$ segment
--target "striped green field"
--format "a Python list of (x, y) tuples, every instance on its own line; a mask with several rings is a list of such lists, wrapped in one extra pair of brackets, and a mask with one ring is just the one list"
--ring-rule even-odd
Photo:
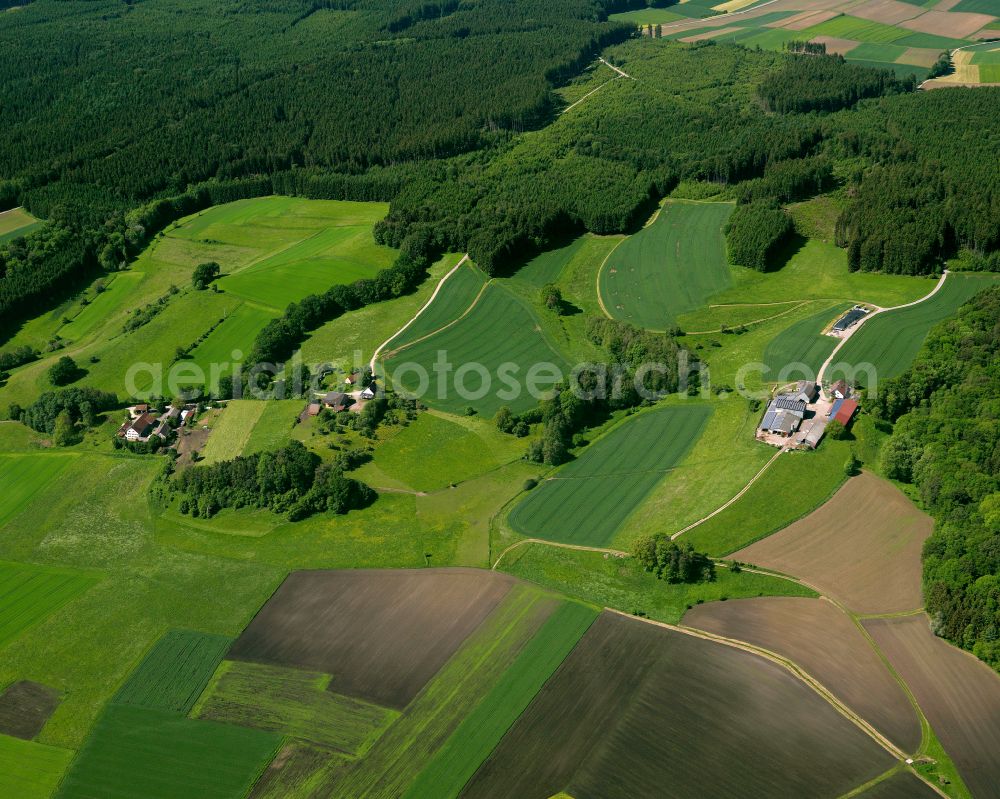
[(409, 799), (433, 796), (441, 799), (457, 797), (469, 780), (595, 620), (598, 611), (586, 606), (564, 601), (482, 700), (465, 718), (438, 753), (425, 767), (404, 796)]
[(218, 421), (212, 429), (203, 452), (204, 462), (207, 465), (221, 461), (227, 461), (243, 454), (251, 438), (252, 432), (264, 413), (265, 408), (269, 403), (257, 400), (234, 400), (228, 402)]
[(111, 705), (99, 719), (64, 779), (57, 794), (60, 799), (135, 799), (139, 797), (146, 799), (242, 799), (276, 752), (282, 738), (276, 734), (213, 722), (189, 719), (171, 712), (123, 705)]
[(913, 32), (886, 24), (867, 20), (847, 15), (841, 15), (800, 31), (800, 38), (805, 39), (813, 39), (818, 36), (826, 36), (851, 40), (868, 43), (892, 43), (912, 35)]
[[(817, 379), (819, 368), (834, 349), (839, 339), (821, 334), (823, 329), (843, 311), (850, 307), (847, 303), (824, 308), (811, 316), (795, 323), (784, 330), (770, 341), (764, 351), (762, 361), (769, 370), (764, 376), (767, 381), (783, 382), (794, 379)], [(806, 370), (798, 370), (782, 375), (782, 371), (793, 364), (803, 364)]]
[[(855, 369), (864, 364), (872, 364), (879, 380), (896, 376), (907, 369), (920, 349), (928, 333), (933, 326), (953, 315), (959, 307), (979, 291), (1000, 282), (1000, 275), (950, 273), (943, 287), (930, 299), (911, 307), (878, 315), (866, 322), (848, 341), (837, 355), (828, 374), (824, 374), (824, 380), (835, 380), (841, 376), (851, 377), (839, 364), (846, 364)], [(868, 385), (871, 379), (864, 371), (857, 374), (861, 383)]]
[(510, 514), (509, 523), (514, 530), (526, 536), (579, 545), (606, 546), (629, 515), (670, 470), (678, 465), (699, 437), (712, 411), (708, 405), (683, 405), (650, 411), (627, 419), (586, 449), (578, 459), (569, 463), (525, 497)]
[(978, 65), (993, 65), (1000, 64), (1000, 44), (993, 44), (991, 48), (978, 49), (973, 52), (971, 63)]
[(686, 19), (686, 16), (667, 8), (655, 8), (647, 7), (647, 8), (617, 13), (609, 15), (609, 21), (630, 22), (639, 25), (667, 23)]
[(230, 723), (277, 733), (327, 749), (353, 756), (362, 756), (399, 715), (398, 711), (358, 699), (340, 695), (328, 690), (330, 675), (289, 668), (244, 662), (224, 661), (192, 715), (198, 718)]
[(612, 252), (599, 275), (599, 291), (606, 311), (613, 317), (648, 329), (663, 330), (681, 314), (702, 307), (708, 298), (731, 285), (731, 274), (726, 260), (723, 228), (734, 208), (733, 204), (674, 201), (666, 203), (653, 223), (624, 241)]
[[(489, 285), (473, 309), (456, 324), (396, 353), (385, 366), (395, 386), (417, 395), (427, 405), (448, 412), (461, 413), (469, 406), (483, 416), (493, 416), (501, 406), (507, 405), (517, 412), (535, 406), (542, 395), (571, 370), (566, 358), (546, 337), (532, 308), (504, 287), (494, 283)], [(501, 369), (506, 366), (506, 373), (520, 383), (520, 387), (509, 393)], [(532, 367), (549, 364), (561, 374), (554, 376), (547, 370), (534, 373), (537, 379), (530, 379)], [(433, 368), (443, 352), (451, 371), (443, 373)]]
[(9, 521), (28, 507), (36, 494), (45, 488), (54, 480), (74, 461), (76, 456), (69, 454), (10, 454), (0, 456), (0, 526)]
[(291, 433), (298, 417), (305, 405), (305, 400), (273, 400), (264, 402), (264, 410), (253, 428), (241, 454), (246, 455), (267, 450), (275, 450), (283, 447), (291, 440)]
[(391, 352), (423, 338), (447, 325), (456, 321), (472, 307), (487, 281), (487, 276), (470, 262), (466, 261), (445, 282), (431, 304), (402, 332), (388, 345)]
[(23, 632), (68, 603), (97, 583), (98, 577), (68, 569), (52, 568), (27, 564), (0, 562), (0, 648)]
[(0, 213), (0, 244), (15, 238), (26, 235), (41, 227), (44, 223), (22, 208), (16, 208)]
[(906, 51), (907, 47), (891, 44), (863, 43), (845, 53), (845, 57), (853, 61), (883, 62), (888, 63), (897, 61)]
[(175, 630), (169, 632), (156, 643), (118, 692), (113, 701), (118, 704), (173, 711), (184, 715), (191, 709), (216, 670), (231, 642), (228, 637), (187, 630)]
[(71, 750), (53, 747), (0, 734), (0, 795), (14, 799), (49, 799), (74, 755)]

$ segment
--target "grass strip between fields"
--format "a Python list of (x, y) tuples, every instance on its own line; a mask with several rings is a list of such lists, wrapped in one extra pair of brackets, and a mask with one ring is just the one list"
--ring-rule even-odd
[(464, 786), (595, 620), (598, 616), (596, 609), (565, 601), (552, 615), (493, 688), (462, 722), (444, 745), (411, 785), (404, 797), (411, 799), (432, 795), (441, 799), (458, 796)]

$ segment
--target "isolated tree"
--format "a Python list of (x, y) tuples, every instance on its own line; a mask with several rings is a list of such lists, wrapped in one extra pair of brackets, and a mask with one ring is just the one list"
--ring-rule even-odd
[(76, 431), (71, 414), (68, 410), (63, 410), (57, 415), (55, 423), (55, 428), (53, 434), (53, 443), (57, 446), (64, 447), (75, 443), (76, 439)]
[(79, 368), (73, 359), (68, 356), (63, 356), (49, 369), (48, 374), (51, 383), (56, 386), (62, 386), (72, 382), (77, 378), (79, 372)]
[(846, 438), (848, 434), (844, 425), (840, 422), (836, 420), (831, 420), (826, 427), (826, 434), (830, 439), (837, 440), (842, 440)]
[(221, 274), (221, 268), (217, 262), (205, 262), (197, 266), (193, 273), (192, 280), (194, 287), (198, 290), (204, 290), (214, 280)]
[(541, 290), (541, 299), (546, 308), (557, 313), (562, 313), (564, 305), (562, 294), (560, 289), (554, 284), (548, 283)]
[(515, 420), (511, 409), (507, 406), (502, 406), (497, 411), (494, 418), (495, 425), (500, 432), (509, 433), (513, 431), (515, 424)]

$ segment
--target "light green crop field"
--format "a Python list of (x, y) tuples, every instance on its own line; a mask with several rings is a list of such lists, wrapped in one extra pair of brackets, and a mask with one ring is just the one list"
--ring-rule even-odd
[[(279, 315), (276, 311), (250, 302), (246, 302), (239, 305), (190, 354), (188, 360), (196, 365), (205, 376), (205, 381), (210, 384), (212, 389), (217, 388), (217, 381), (212, 381), (212, 375), (222, 376), (232, 373), (232, 363), (241, 363), (252, 347), (256, 335), (270, 320)], [(237, 359), (232, 358), (234, 353), (238, 355)]]
[(775, 532), (809, 513), (828, 499), (845, 480), (844, 465), (851, 452), (850, 442), (825, 439), (815, 452), (790, 452), (781, 455), (761, 478), (735, 503), (717, 515), (682, 535), (678, 541), (691, 543), (696, 550), (721, 558)]
[(715, 581), (695, 584), (670, 584), (643, 570), (633, 558), (604, 557), (603, 553), (571, 550), (533, 543), (515, 549), (501, 562), (500, 569), (519, 577), (592, 603), (601, 607), (611, 607), (627, 613), (641, 613), (655, 620), (673, 624), (679, 623), (688, 608), (698, 603), (761, 596), (816, 596), (815, 592), (791, 581), (744, 571), (734, 573), (724, 568), (717, 568)]
[(810, 238), (779, 271), (764, 273), (740, 267), (732, 267), (733, 283), (732, 287), (711, 298), (713, 304), (737, 304), (816, 300), (858, 302), (869, 302), (886, 308), (920, 299), (933, 289), (934, 283), (928, 278), (855, 272), (848, 271), (846, 251), (831, 244)]
[[(791, 325), (776, 336), (769, 342), (764, 352), (763, 361), (768, 370), (764, 376), (768, 381), (785, 382), (798, 379), (818, 379), (818, 370), (839, 342), (837, 338), (823, 335), (822, 331), (839, 317), (851, 305), (842, 303), (824, 308), (816, 313)], [(805, 368), (790, 369), (795, 364), (803, 364)]]
[(208, 683), (231, 643), (228, 637), (191, 631), (174, 630), (169, 632), (157, 642), (115, 696), (115, 704), (130, 705), (187, 714)]
[(401, 796), (417, 777), (423, 767), (446, 744), (460, 724), (499, 681), (558, 606), (558, 599), (531, 586), (515, 585), (500, 605), (468, 639), (408, 706), (400, 717), (374, 744), (367, 756), (345, 771), (334, 769), (322, 782), (318, 794), (326, 796), (348, 796), (357, 798)]
[(973, 50), (973, 56), (971, 62), (976, 65), (995, 65), (1000, 64), (1000, 45), (993, 43), (982, 48), (977, 48)]
[(870, 21), (847, 15), (841, 15), (800, 31), (800, 38), (804, 40), (810, 40), (818, 36), (827, 36), (869, 43), (890, 43), (905, 38), (913, 32), (882, 23)]
[(980, 66), (980, 80), (984, 83), (1000, 83), (1000, 64), (985, 64)]
[[(835, 380), (846, 373), (838, 365), (847, 364), (854, 369), (863, 364), (873, 364), (877, 378), (883, 379), (899, 375), (911, 364), (931, 328), (954, 314), (960, 306), (978, 292), (1000, 281), (1000, 275), (950, 273), (940, 291), (928, 300), (912, 307), (880, 314), (867, 321), (847, 342), (837, 354), (824, 380)], [(867, 377), (859, 375), (863, 382)]]
[(96, 576), (66, 569), (0, 561), (0, 646), (5, 645), (94, 586), (100, 579)]
[(444, 283), (434, 300), (409, 326), (390, 342), (387, 349), (391, 352), (413, 343), (456, 321), (472, 308), (487, 282), (488, 278), (484, 273), (470, 262), (466, 262)]
[(32, 498), (50, 481), (55, 480), (74, 459), (74, 454), (58, 454), (14, 455), (0, 456), (0, 525), (4, 524), (30, 505)]
[(514, 508), (509, 517), (510, 527), (523, 535), (565, 543), (604, 546), (608, 544), (626, 518), (685, 456), (700, 436), (711, 413), (710, 405), (700, 403), (657, 409), (628, 418), (586, 449), (578, 459), (569, 463), (531, 492)]
[(255, 780), (277, 751), (282, 737), (272, 733), (213, 722), (189, 719), (167, 711), (112, 704), (102, 715), (66, 775), (57, 794), (61, 799), (70, 799), (99, 796), (108, 799), (184, 799), (195, 796), (205, 799), (237, 799), (246, 795)]
[(723, 228), (734, 208), (731, 203), (703, 203), (671, 200), (665, 204), (653, 223), (624, 241), (612, 252), (600, 273), (599, 289), (605, 310), (614, 317), (648, 329), (663, 330), (681, 314), (701, 307), (707, 299), (731, 285), (731, 274), (726, 260)]
[(241, 454), (247, 455), (266, 450), (276, 450), (286, 445), (292, 439), (292, 431), (298, 417), (306, 404), (306, 400), (274, 400), (264, 402), (264, 410), (254, 426)]
[[(439, 282), (462, 257), (456, 254), (448, 254), (429, 268), (429, 277), (411, 294), (365, 307), (343, 315), (313, 332), (303, 344), (300, 353), (304, 363), (312, 365), (331, 364), (347, 372), (367, 365), (377, 347), (392, 337), (417, 314), (430, 298)], [(431, 313), (433, 307), (448, 294), (443, 288), (425, 313)], [(450, 286), (451, 281), (460, 274), (456, 272), (445, 286)], [(424, 318), (422, 313), (415, 325)]]
[(404, 796), (409, 799), (431, 796), (450, 799), (459, 795), (465, 785), (598, 616), (595, 608), (564, 601), (555, 611), (484, 698), (464, 719), (445, 744), (425, 767)]
[(54, 791), (73, 756), (73, 751), (47, 746), (0, 734), (0, 795), (18, 799), (48, 799)]
[(22, 208), (16, 208), (0, 213), (0, 244), (15, 238), (26, 235), (41, 227), (44, 223)]
[(371, 224), (340, 226), (334, 216), (329, 222), (333, 226), (320, 230), (296, 244), (233, 274), (222, 277), (217, 283), (222, 290), (280, 310), (310, 294), (318, 294), (337, 284), (348, 284), (360, 279), (373, 277), (380, 269), (390, 266), (396, 257), (396, 251), (373, 242)]
[(231, 661), (224, 661), (192, 714), (198, 718), (230, 723), (273, 732), (352, 756), (361, 756), (399, 715), (398, 711), (358, 699), (340, 695), (328, 690), (330, 675), (289, 668)]
[(356, 476), (374, 486), (387, 485), (378, 480), (382, 473), (393, 481), (417, 491), (434, 491), (463, 481), (492, 470), (521, 457), (526, 447), (524, 440), (499, 432), (492, 421), (475, 417), (444, 417), (433, 412), (419, 413), (416, 420), (394, 432), (389, 439), (377, 447), (373, 461), (357, 470)]
[(233, 400), (228, 402), (216, 425), (212, 429), (202, 454), (206, 465), (235, 458), (243, 453), (251, 437), (253, 431), (264, 413), (266, 407), (269, 403), (257, 400)]
[[(470, 313), (454, 325), (396, 353), (385, 365), (394, 385), (416, 395), (427, 405), (446, 411), (458, 413), (471, 406), (482, 416), (492, 417), (501, 406), (507, 405), (517, 412), (535, 406), (540, 396), (558, 381), (549, 369), (535, 373), (534, 390), (539, 396), (532, 396), (528, 380), (532, 368), (539, 364), (552, 364), (561, 376), (568, 375), (570, 368), (563, 354), (551, 343), (542, 330), (534, 310), (505, 287), (491, 283)], [(509, 376), (521, 382), (521, 390), (508, 393), (503, 374), (499, 370), (505, 363), (510, 365)], [(434, 367), (442, 350), (452, 370), (446, 374), (435, 372)], [(427, 376), (427, 391), (421, 384), (421, 372)], [(486, 371), (477, 371), (475, 364)]]

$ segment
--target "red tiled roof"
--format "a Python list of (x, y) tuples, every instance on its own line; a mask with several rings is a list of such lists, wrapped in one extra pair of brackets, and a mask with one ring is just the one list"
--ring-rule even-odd
[(833, 419), (846, 427), (850, 422), (858, 407), (858, 401), (851, 399), (844, 399)]

